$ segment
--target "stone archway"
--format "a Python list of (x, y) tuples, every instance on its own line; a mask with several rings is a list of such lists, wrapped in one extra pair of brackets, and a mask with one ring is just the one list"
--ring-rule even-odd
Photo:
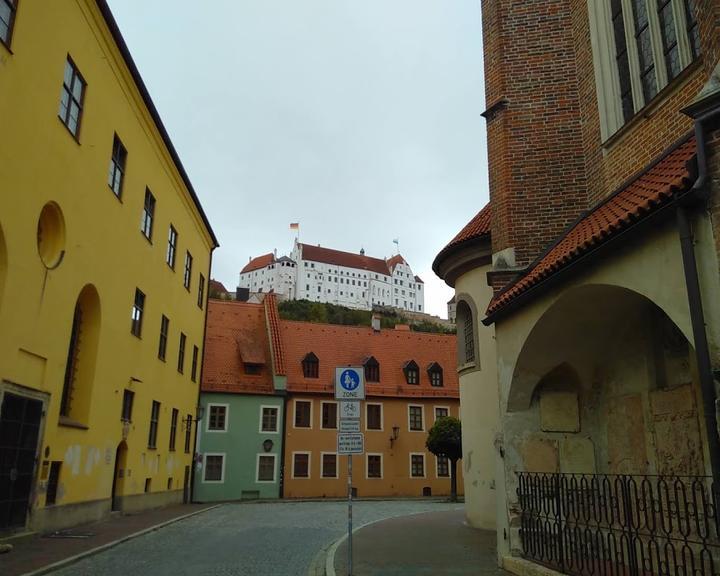
[(702, 407), (692, 347), (688, 337), (669, 316), (647, 297), (626, 288), (608, 285), (585, 285), (568, 290), (542, 314), (523, 343), (515, 363), (507, 397), (506, 433), (515, 438), (519, 469), (547, 472), (564, 471), (579, 473), (700, 475), (707, 473), (707, 448), (701, 423)]

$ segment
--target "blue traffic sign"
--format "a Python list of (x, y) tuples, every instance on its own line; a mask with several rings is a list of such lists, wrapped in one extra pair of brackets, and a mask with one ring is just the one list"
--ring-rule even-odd
[(340, 382), (342, 388), (348, 391), (352, 391), (356, 389), (359, 385), (360, 381), (357, 373), (353, 370), (344, 370), (341, 375)]
[(364, 374), (363, 367), (348, 366), (336, 367), (335, 374), (335, 398), (339, 400), (352, 401), (365, 400)]

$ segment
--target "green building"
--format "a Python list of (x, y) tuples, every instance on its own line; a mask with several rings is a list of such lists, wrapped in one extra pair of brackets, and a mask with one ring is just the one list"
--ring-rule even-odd
[(198, 457), (195, 467), (193, 500), (203, 502), (249, 499), (268, 499), (281, 497), (281, 468), (283, 457), (285, 382), (282, 366), (282, 358), (274, 358), (270, 343), (273, 337), (269, 332), (277, 329), (276, 307), (240, 302), (209, 301), (207, 327), (200, 405), (201, 418), (198, 424), (197, 447)]

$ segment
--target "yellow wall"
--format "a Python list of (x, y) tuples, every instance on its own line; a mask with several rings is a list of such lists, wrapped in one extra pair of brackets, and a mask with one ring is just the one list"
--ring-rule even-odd
[[(417, 399), (369, 398), (365, 403), (382, 403), (382, 431), (366, 430), (365, 409), (362, 410), (361, 429), (365, 436), (365, 453), (382, 454), (382, 479), (366, 478), (365, 454), (353, 456), (353, 486), (357, 488), (358, 497), (389, 496), (423, 496), (423, 487), (430, 487), (433, 496), (450, 495), (450, 478), (438, 478), (436, 472), (436, 459), (425, 447), (428, 431), (434, 422), (434, 407), (449, 407), (451, 416), (458, 417), (459, 401), (455, 399)], [(318, 497), (343, 497), (347, 495), (347, 456), (338, 457), (338, 479), (321, 478), (321, 452), (335, 453), (337, 448), (337, 430), (321, 428), (322, 402), (333, 402), (332, 397), (292, 396), (288, 400), (286, 415), (284, 498)], [(312, 401), (311, 421), (312, 429), (294, 428), (295, 403), (297, 401)], [(293, 478), (293, 452), (310, 452), (310, 478)], [(408, 404), (424, 406), (424, 431), (410, 431), (408, 420)], [(410, 453), (425, 453), (425, 478), (410, 478)], [(462, 460), (457, 465), (459, 494), (463, 493)], [(390, 443), (393, 426), (399, 426), (398, 439)]]
[[(99, 501), (109, 508), (116, 448), (123, 438), (120, 416), (124, 388), (135, 390), (133, 421), (127, 436), (127, 474), (124, 480), (124, 495), (143, 493), (145, 478), (152, 478), (152, 492), (166, 491), (168, 478), (173, 477), (173, 488), (182, 487), (183, 473), (192, 456), (184, 453), (184, 431), (178, 422), (177, 452), (168, 453), (171, 408), (179, 408), (181, 417), (195, 412), (199, 386), (190, 379), (193, 344), (202, 349), (205, 309), (197, 306), (198, 274), (207, 279), (213, 242), (150, 116), (94, 0), (55, 0), (51, 2), (20, 2), (10, 52), (0, 43), (0, 105), (3, 135), (0, 142), (0, 386), (7, 390), (10, 383), (45, 393), (48, 402), (39, 447), (42, 459), (63, 461), (57, 505)], [(74, 307), (85, 286), (99, 301), (98, 336), (91, 395), (75, 401), (87, 403), (86, 429), (57, 425)], [(66, 56), (70, 55), (88, 84), (78, 142), (57, 117)], [(48, 202), (55, 202), (63, 214), (65, 230), (64, 256), (57, 268), (47, 269), (39, 257), (36, 234), (40, 212)], [(122, 201), (115, 196), (107, 184), (113, 137), (116, 131), (128, 151)], [(157, 199), (152, 244), (141, 234), (140, 225), (146, 185)], [(136, 286), (147, 294), (141, 339), (130, 334), (130, 318)], [(156, 451), (147, 449), (151, 401), (162, 402)], [(161, 313), (171, 318), (166, 364), (156, 357)], [(171, 222), (180, 234), (174, 272), (165, 262), (168, 228)], [(44, 483), (37, 476), (32, 506), (36, 511), (30, 524), (43, 523)], [(190, 292), (183, 287), (183, 267), (186, 249), (194, 256)], [(179, 332), (187, 334), (184, 376), (177, 372)]]

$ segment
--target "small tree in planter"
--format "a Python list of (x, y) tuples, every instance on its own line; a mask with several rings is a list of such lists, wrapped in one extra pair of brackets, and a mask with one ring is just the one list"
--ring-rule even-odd
[(426, 446), (430, 452), (436, 456), (443, 456), (447, 457), (450, 463), (451, 487), (451, 502), (457, 502), (457, 486), (456, 465), (458, 460), (462, 458), (461, 423), (459, 419), (448, 416), (437, 418), (435, 423), (429, 431)]

